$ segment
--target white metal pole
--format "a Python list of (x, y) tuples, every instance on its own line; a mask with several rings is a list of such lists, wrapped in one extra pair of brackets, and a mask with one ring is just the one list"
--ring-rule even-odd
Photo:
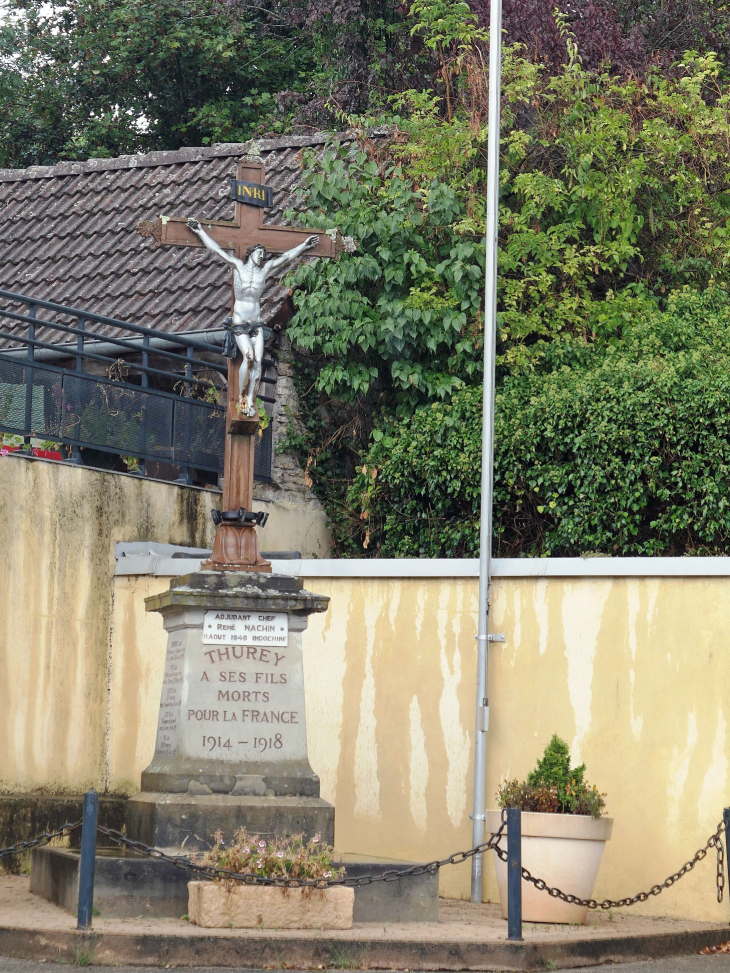
[[(493, 491), (494, 413), (496, 338), (498, 212), (499, 190), (500, 116), (502, 0), (491, 0), (490, 19), (488, 155), (485, 284), (484, 359), (481, 488), (479, 598), (476, 712), (473, 811), (473, 847), (483, 843), (485, 828), (485, 780), (486, 737), (489, 719), (488, 684), (489, 594), (490, 596)], [(483, 891), (483, 856), (479, 854), (472, 858), (471, 902), (481, 902)]]

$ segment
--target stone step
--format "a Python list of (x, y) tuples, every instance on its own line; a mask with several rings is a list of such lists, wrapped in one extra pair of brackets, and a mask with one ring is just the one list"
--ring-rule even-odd
[[(95, 865), (94, 905), (102, 918), (179, 918), (188, 912), (187, 884), (194, 875), (167, 862), (114, 848), (98, 848)], [(438, 872), (387, 882), (382, 881), (355, 888), (354, 922), (434, 922), (438, 920)], [(79, 850), (46, 846), (33, 849), (29, 890), (72, 913), (77, 909)], [(342, 856), (348, 878), (381, 873), (388, 870), (405, 868), (414, 863), (377, 860), (347, 860), (353, 856)]]

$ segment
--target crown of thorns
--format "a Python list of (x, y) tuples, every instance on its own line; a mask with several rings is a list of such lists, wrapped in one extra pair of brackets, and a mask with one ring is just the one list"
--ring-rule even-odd
[(260, 244), (251, 244), (246, 250), (244, 260), (245, 262), (255, 250), (259, 249), (264, 250), (265, 260), (271, 259), (273, 255), (269, 253), (264, 245)]

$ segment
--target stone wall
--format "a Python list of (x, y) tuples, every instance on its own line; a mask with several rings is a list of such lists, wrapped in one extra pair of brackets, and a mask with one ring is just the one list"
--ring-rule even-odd
[(276, 446), (285, 440), (291, 428), (297, 431), (301, 430), (300, 415), (300, 405), (293, 378), (293, 352), (291, 343), (284, 333), (277, 340), (277, 381), (274, 394), (275, 400), (272, 417), (274, 450), (272, 464), (272, 483), (255, 482), (254, 492), (256, 496), (266, 500), (281, 501), (322, 511), (321, 505), (307, 484), (306, 473), (301, 467), (295, 454), (288, 452), (276, 452)]
[[(554, 731), (569, 741), (575, 762), (586, 761), (588, 779), (606, 793), (614, 830), (599, 877), (596, 896), (618, 897), (648, 888), (675, 870), (705, 842), (730, 802), (730, 739), (725, 712), (730, 681), (730, 559), (726, 558), (496, 560), (491, 628), (507, 637), (490, 648), (489, 692), (491, 717), (487, 743), (487, 797), (491, 805), (501, 779), (526, 776)], [(133, 794), (153, 752), (165, 647), (160, 617), (144, 613), (144, 598), (167, 587), (172, 576), (196, 569), (198, 562), (155, 557), (114, 564), (114, 540), (149, 539), (198, 546), (210, 544), (209, 493), (54, 464), (7, 458), (0, 461), (0, 789), (12, 793), (77, 794), (92, 784), (105, 793)], [(309, 758), (322, 783), (322, 796), (336, 805), (336, 843), (340, 851), (403, 860), (429, 860), (470, 846), (475, 708), (477, 564), (470, 561), (322, 561), (278, 562), (275, 569), (301, 575), (308, 589), (331, 597), (329, 612), (312, 618), (303, 638)], [(672, 889), (634, 909), (639, 913), (725, 921), (727, 907), (716, 903), (712, 856)], [(441, 894), (468, 897), (469, 865), (442, 870)], [(487, 860), (484, 894), (496, 897), (493, 867)]]
[[(506, 634), (506, 642), (491, 645), (489, 691), (491, 715), (487, 744), (487, 800), (492, 807), (499, 781), (528, 774), (554, 731), (568, 740), (576, 763), (586, 761), (588, 780), (604, 791), (615, 823), (595, 894), (617, 898), (649, 887), (674, 871), (704, 843), (730, 804), (730, 739), (725, 715), (730, 659), (722, 647), (730, 636), (730, 566), (727, 559), (677, 559), (669, 566), (648, 560), (578, 559), (566, 568), (540, 561), (497, 562), (496, 570), (520, 575), (497, 577), (494, 587), (493, 630)], [(474, 562), (400, 562), (313, 561), (276, 567), (303, 575), (307, 589), (331, 596), (329, 612), (311, 618), (303, 641), (310, 765), (321, 778), (322, 796), (336, 805), (335, 836), (339, 851), (410, 861), (430, 860), (470, 846), (475, 705), (477, 570)], [(137, 574), (116, 578), (108, 742), (109, 785), (131, 794), (153, 752), (165, 641), (160, 618), (144, 613), (144, 597), (167, 586), (168, 577)], [(677, 886), (633, 910), (640, 913), (725, 921), (727, 907), (715, 901), (714, 859), (709, 858)], [(440, 872), (442, 895), (469, 897), (469, 865)], [(492, 862), (486, 861), (485, 895), (493, 901), (497, 895)], [(714, 577), (681, 576), (704, 566)], [(553, 568), (558, 576), (540, 577)], [(652, 567), (664, 575), (647, 576)]]
[[(0, 792), (40, 791), (50, 793), (80, 791), (92, 784), (104, 790), (109, 788), (107, 725), (115, 558), (114, 547), (116, 541), (148, 541), (210, 549), (214, 532), (210, 511), (221, 503), (219, 492), (10, 454), (0, 459), (0, 754)], [(311, 555), (327, 555), (328, 543), (324, 514), (288, 504), (260, 503), (271, 515), (260, 541), (265, 549), (302, 549)], [(144, 696), (150, 689), (144, 682), (128, 686), (129, 697)], [(124, 617), (115, 621), (124, 631)]]
[(219, 498), (208, 491), (47, 461), (10, 456), (0, 458), (0, 738), (3, 756), (0, 762), (0, 791), (41, 790), (51, 792), (85, 789), (92, 784), (105, 789), (107, 781), (107, 704), (115, 540), (155, 540), (206, 548), (212, 543), (213, 531), (210, 510)]

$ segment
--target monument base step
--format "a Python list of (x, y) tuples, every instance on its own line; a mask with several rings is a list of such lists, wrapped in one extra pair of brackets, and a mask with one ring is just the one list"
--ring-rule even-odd
[[(34, 793), (0, 794), (0, 847), (9, 847), (18, 844), (27, 839), (29, 835), (36, 835), (46, 831), (53, 832), (64, 824), (80, 820), (82, 816), (83, 794), (73, 795), (43, 795)], [(98, 824), (118, 830), (124, 826), (127, 796), (99, 795)], [(0, 861), (0, 872), (20, 872), (24, 866), (24, 854), (6, 857)], [(81, 831), (71, 833), (71, 844), (79, 846)]]
[(238, 829), (245, 828), (250, 834), (280, 838), (303, 834), (306, 841), (318, 833), (324, 844), (334, 845), (334, 806), (319, 798), (296, 796), (274, 796), (268, 797), (209, 794), (179, 794), (142, 792), (129, 799), (126, 810), (127, 834), (130, 839), (143, 842), (151, 847), (180, 849), (184, 852), (207, 850), (212, 847), (214, 834), (219, 831), (227, 844)]
[[(95, 865), (94, 905), (102, 918), (180, 918), (188, 912), (187, 882), (197, 877), (160, 859), (152, 859), (117, 848), (98, 848)], [(436, 922), (438, 918), (438, 872), (391, 882), (380, 882), (355, 888), (353, 922)], [(29, 890), (72, 913), (77, 909), (79, 852), (72, 849), (45, 846), (33, 849)], [(398, 862), (351, 860), (342, 856), (347, 877), (381, 873), (387, 870), (408, 867), (408, 863)]]

